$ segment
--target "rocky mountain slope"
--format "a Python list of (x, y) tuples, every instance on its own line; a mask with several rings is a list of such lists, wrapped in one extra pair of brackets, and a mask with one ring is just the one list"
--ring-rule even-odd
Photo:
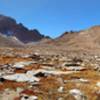
[[(62, 52), (75, 51), (82, 52), (89, 52), (91, 51), (95, 53), (99, 52), (100, 48), (100, 26), (94, 26), (88, 29), (77, 32), (77, 31), (66, 32), (64, 33), (59, 37), (55, 39), (50, 39), (50, 38), (40, 34), (38, 30), (34, 29), (35, 30), (30, 30), (24, 26), (20, 23), (19, 24), (13, 19), (9, 17), (2, 15), (0, 15), (0, 30), (1, 34), (8, 36), (6, 38), (7, 41), (9, 40), (9, 42), (7, 42), (4, 41), (5, 38), (1, 36), (4, 39), (2, 40), (1, 38), (1, 46), (14, 45), (11, 47), (18, 45), (22, 45), (23, 43), (27, 43), (29, 47), (40, 50), (42, 52), (48, 51), (49, 52), (53, 51), (53, 52), (57, 51)], [(33, 43), (36, 42), (38, 43)]]
[(7, 36), (0, 33), (0, 47), (23, 47), (25, 45), (23, 43), (19, 41), (16, 37), (12, 36), (8, 37)]
[[(94, 53), (100, 53), (100, 26), (94, 26), (88, 29), (77, 32), (77, 31), (66, 32), (64, 33), (59, 37), (55, 39), (49, 40), (45, 40), (47, 41), (42, 42), (38, 45), (38, 49), (44, 48), (43, 50), (47, 49), (45, 50), (49, 52), (53, 51), (51, 52), (53, 52), (57, 51), (55, 52), (59, 51), (57, 52), (72, 52), (70, 51), (75, 52), (76, 52), (80, 53), (78, 52), (84, 53), (84, 52), (88, 53), (86, 52), (91, 53), (89, 52)], [(36, 44), (35, 46), (37, 47)]]
[(96, 26), (89, 28), (89, 29), (78, 32), (73, 32), (65, 33), (54, 41), (60, 45), (65, 45), (71, 47), (84, 48), (88, 47), (86, 48), (99, 48), (100, 46), (100, 26)]

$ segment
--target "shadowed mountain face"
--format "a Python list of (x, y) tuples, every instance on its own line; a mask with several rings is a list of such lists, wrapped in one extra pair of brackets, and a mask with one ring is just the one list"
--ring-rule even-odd
[(14, 36), (20, 40), (20, 41), (24, 43), (35, 42), (41, 40), (43, 37), (44, 39), (44, 36), (40, 34), (38, 30), (34, 29), (35, 30), (30, 30), (28, 29), (20, 23), (18, 25), (15, 20), (9, 17), (2, 15), (0, 15), (0, 31), (1, 33), (6, 35), (9, 36)]

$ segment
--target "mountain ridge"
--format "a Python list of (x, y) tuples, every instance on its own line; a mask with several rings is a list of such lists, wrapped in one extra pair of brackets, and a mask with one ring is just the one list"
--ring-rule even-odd
[(2, 15), (0, 15), (0, 32), (5, 35), (10, 36), (11, 35), (12, 36), (16, 36), (14, 37), (19, 38), (17, 39), (24, 43), (35, 42), (39, 41), (45, 37), (45, 36), (40, 33), (37, 29), (30, 30), (21, 23), (17, 23), (16, 20), (10, 17)]

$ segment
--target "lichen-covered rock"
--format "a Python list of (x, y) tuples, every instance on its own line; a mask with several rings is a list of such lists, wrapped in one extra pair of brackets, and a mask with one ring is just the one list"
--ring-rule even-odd
[(6, 75), (2, 77), (5, 78), (3, 79), (10, 80), (18, 82), (34, 82), (39, 81), (39, 78), (33, 77), (35, 76), (31, 76), (28, 74), (14, 74), (10, 75)]

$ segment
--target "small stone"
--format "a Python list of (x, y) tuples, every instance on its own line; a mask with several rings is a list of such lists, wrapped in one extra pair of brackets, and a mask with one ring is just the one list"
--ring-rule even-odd
[(63, 92), (64, 90), (64, 86), (63, 88), (62, 86), (58, 88), (58, 92)]
[(60, 97), (56, 100), (64, 100), (64, 98)]
[(13, 65), (14, 68), (24, 68), (24, 67), (29, 65), (35, 62), (31, 61), (28, 61), (26, 62), (18, 62)]
[(76, 89), (73, 89), (68, 92), (72, 95), (73, 95), (76, 100), (87, 100), (87, 98), (80, 90)]
[(38, 100), (38, 97), (36, 96), (30, 96), (30, 99), (28, 100)]
[(100, 82), (98, 82), (97, 81), (96, 86), (100, 87)]

